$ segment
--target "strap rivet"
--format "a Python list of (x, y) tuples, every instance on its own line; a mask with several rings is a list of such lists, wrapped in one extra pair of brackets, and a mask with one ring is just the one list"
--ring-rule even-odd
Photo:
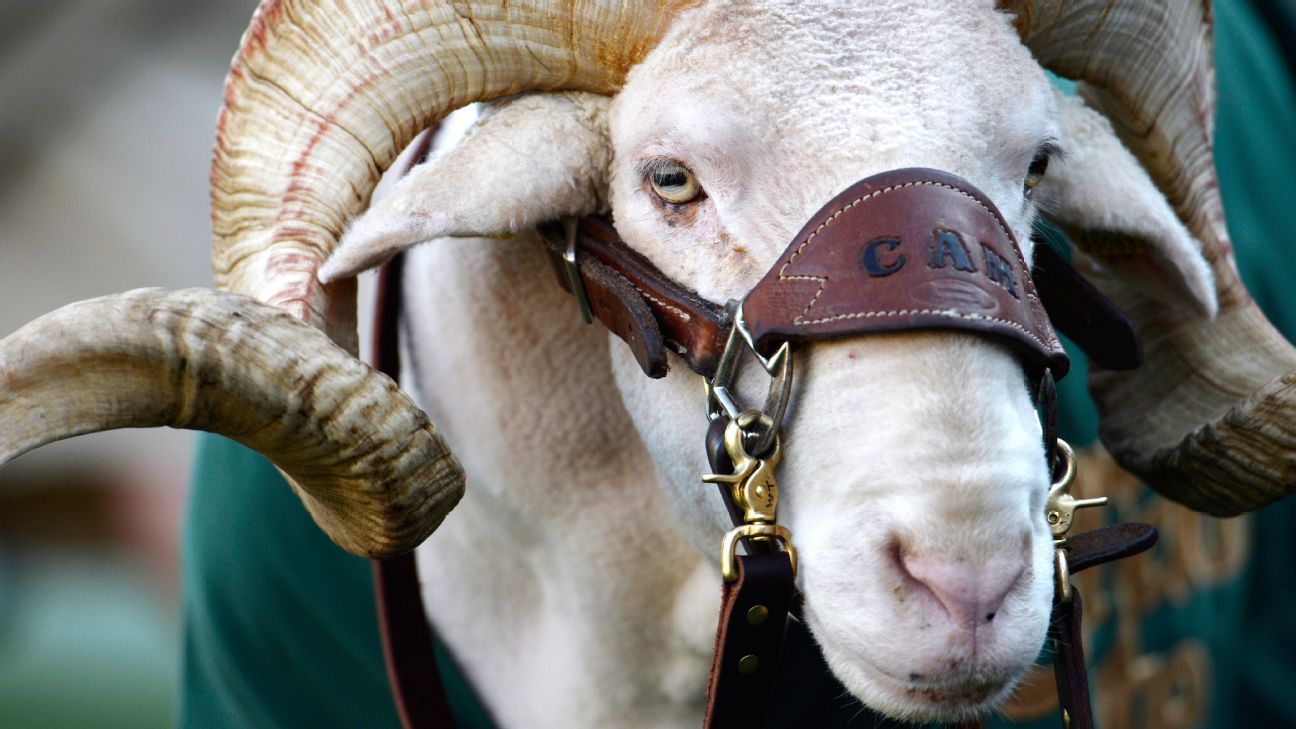
[(747, 621), (749, 625), (758, 626), (764, 623), (768, 617), (769, 612), (767, 608), (763, 605), (758, 604), (750, 608), (747, 612)]
[(759, 669), (760, 661), (757, 655), (752, 654), (748, 654), (739, 659), (738, 664), (738, 670), (740, 674), (749, 675), (755, 672)]

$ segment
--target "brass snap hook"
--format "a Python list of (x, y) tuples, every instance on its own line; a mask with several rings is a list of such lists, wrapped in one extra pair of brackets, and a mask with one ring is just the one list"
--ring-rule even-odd
[(722, 541), (721, 558), (721, 570), (725, 580), (731, 582), (737, 579), (736, 558), (737, 545), (740, 539), (773, 540), (787, 553), (795, 576), (797, 559), (790, 532), (786, 527), (776, 524), (779, 492), (775, 471), (782, 459), (781, 442), (775, 431), (771, 448), (755, 457), (748, 448), (748, 428), (759, 423), (764, 416), (760, 411), (747, 410), (730, 419), (725, 429), (724, 444), (734, 468), (733, 474), (709, 474), (702, 476), (702, 482), (728, 486), (728, 498), (741, 511), (743, 523), (726, 533)]
[(1105, 505), (1109, 502), (1107, 496), (1078, 500), (1069, 491), (1076, 474), (1076, 459), (1074, 451), (1070, 445), (1060, 438), (1056, 440), (1063, 472), (1052, 485), (1048, 493), (1045, 509), (1045, 517), (1054, 539), (1056, 587), (1062, 603), (1068, 603), (1072, 598), (1072, 588), (1066, 550), (1066, 536), (1073, 524), (1075, 513), (1078, 509)]

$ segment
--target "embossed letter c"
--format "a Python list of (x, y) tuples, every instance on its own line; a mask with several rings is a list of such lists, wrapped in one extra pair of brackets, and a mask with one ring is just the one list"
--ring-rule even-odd
[(866, 246), (861, 256), (864, 267), (871, 277), (884, 277), (894, 273), (902, 268), (906, 262), (906, 257), (902, 254), (898, 255), (892, 263), (886, 264), (879, 260), (878, 248), (882, 247), (888, 252), (893, 251), (902, 244), (900, 239), (887, 237), (874, 240)]

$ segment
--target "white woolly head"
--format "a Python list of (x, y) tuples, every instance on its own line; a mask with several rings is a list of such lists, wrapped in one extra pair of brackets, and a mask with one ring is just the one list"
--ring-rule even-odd
[[(720, 0), (680, 14), (668, 34), (611, 100), (586, 94), (522, 97), (486, 117), (461, 148), (420, 168), (355, 224), (323, 276), (339, 278), (421, 240), (448, 235), (509, 233), (542, 220), (610, 208), (624, 240), (677, 280), (718, 303), (746, 295), (806, 219), (835, 194), (865, 176), (902, 167), (940, 168), (971, 181), (994, 201), (1029, 256), (1038, 188), (1062, 221), (1076, 229), (1117, 227), (1152, 243), (1151, 265), (1132, 266), (1123, 282), (1159, 287), (1208, 311), (1214, 306), (1201, 256), (1150, 181), (1110, 132), (1075, 102), (1060, 101), (1007, 18), (988, 0), (855, 3), (850, 10), (776, 0), (736, 3)], [(914, 333), (875, 336), (801, 347), (795, 395), (785, 423), (781, 521), (791, 529), (799, 553), (806, 617), (832, 669), (854, 696), (893, 717), (945, 721), (984, 713), (1005, 699), (1044, 643), (1053, 589), (1052, 545), (1042, 512), (1048, 483), (1039, 424), (1019, 361), (1000, 344), (966, 333)], [(677, 358), (665, 380), (647, 380), (624, 345), (610, 340), (616, 386), (651, 456), (675, 517), (698, 551), (715, 558), (728, 518), (712, 486), (702, 486), (704, 420), (698, 379)], [(746, 402), (759, 402), (765, 384), (749, 367), (738, 388)], [(1099, 181), (1107, 163), (1121, 170), (1120, 195)], [(1072, 164), (1042, 170), (1057, 149), (1072, 144)]]
[[(610, 200), (621, 236), (670, 274), (713, 301), (741, 298), (756, 283), (810, 215), (853, 181), (890, 169), (919, 166), (942, 169), (966, 178), (991, 196), (1026, 247), (1035, 212), (1023, 186), (1033, 159), (1059, 137), (1049, 83), (1007, 20), (987, 2), (864, 3), (847, 12), (800, 3), (715, 3), (679, 18), (660, 47), (633, 71), (609, 114), (615, 153)], [(1040, 429), (1020, 365), (1004, 347), (962, 333), (880, 335), (801, 348), (796, 396), (785, 423), (781, 513), (801, 556), (799, 581), (810, 626), (838, 678), (863, 702), (894, 716), (935, 721), (985, 711), (1006, 697), (1043, 644), (1052, 595), (1051, 544), (1042, 513), (1047, 480)], [(618, 382), (687, 531), (699, 549), (713, 554), (727, 520), (713, 491), (696, 482), (705, 469), (696, 377), (678, 365), (664, 382), (647, 382), (617, 345), (613, 347)], [(645, 178), (663, 160), (691, 170), (706, 196), (681, 206), (664, 202)], [(746, 402), (760, 403), (761, 381), (746, 390)]]

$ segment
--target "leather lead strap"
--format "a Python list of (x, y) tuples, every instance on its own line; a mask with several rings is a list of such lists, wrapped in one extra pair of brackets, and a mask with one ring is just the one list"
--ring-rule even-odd
[(1055, 601), (1049, 632), (1049, 641), (1054, 654), (1053, 663), (1059, 706), (1066, 729), (1089, 729), (1093, 727), (1093, 722), (1081, 628), (1082, 616), (1082, 602), (1079, 592), (1073, 588), (1071, 602), (1062, 604)]
[(1056, 385), (1050, 368), (1045, 368), (1040, 380), (1037, 403), (1041, 411), (1041, 423), (1043, 435), (1043, 443), (1047, 465), (1051, 478), (1056, 478), (1058, 465), (1057, 458), (1057, 438), (1058, 407)]
[[(1055, 596), (1048, 641), (1054, 652), (1054, 670), (1060, 710), (1064, 712), (1064, 725), (1069, 729), (1090, 729), (1094, 727), (1081, 629), (1082, 605), (1079, 591), (1072, 587), (1072, 601), (1064, 604)], [(1157, 542), (1157, 532), (1154, 526), (1142, 523), (1127, 522), (1108, 526), (1068, 538), (1067, 546), (1070, 569), (1072, 575), (1090, 567), (1138, 554), (1152, 547)]]
[[(738, 580), (725, 583), (708, 688), (704, 729), (762, 729), (772, 697), (791, 604), (796, 593), (794, 576), (788, 555), (776, 551), (767, 542), (744, 540), (748, 553), (737, 557)], [(713, 473), (732, 473), (733, 468), (722, 442), (727, 420), (722, 417), (712, 422), (707, 437), (707, 454)], [(743, 523), (742, 511), (734, 502), (728, 487), (720, 485), (723, 500), (735, 525)]]
[[(398, 715), (404, 729), (455, 729), (456, 724), (436, 665), (432, 632), (425, 613), (413, 552), (372, 563), (380, 633), (387, 673)], [(380, 270), (373, 347), (376, 368), (399, 382), (399, 313), (404, 256), (400, 254)]]
[(786, 553), (741, 555), (737, 559), (738, 580), (725, 585), (709, 687), (704, 728), (709, 729), (761, 729), (764, 725), (773, 692), (790, 603), (795, 589), (791, 565)]

